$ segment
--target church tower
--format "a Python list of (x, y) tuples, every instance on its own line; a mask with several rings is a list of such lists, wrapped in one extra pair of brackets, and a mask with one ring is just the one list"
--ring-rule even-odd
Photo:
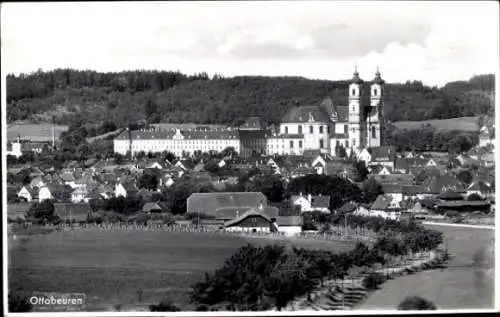
[(375, 77), (372, 81), (370, 87), (370, 106), (366, 121), (367, 129), (367, 147), (378, 147), (383, 145), (383, 134), (382, 130), (383, 126), (383, 112), (384, 90), (384, 80), (382, 80), (380, 72), (377, 66), (377, 70), (375, 74)]
[(361, 101), (361, 97), (363, 93), (363, 82), (359, 75), (356, 67), (354, 72), (353, 77), (349, 86), (349, 107), (348, 111), (349, 115), (348, 122), (349, 129), (348, 132), (348, 136), (349, 148), (355, 149), (359, 148), (363, 146), (361, 121), (362, 113)]

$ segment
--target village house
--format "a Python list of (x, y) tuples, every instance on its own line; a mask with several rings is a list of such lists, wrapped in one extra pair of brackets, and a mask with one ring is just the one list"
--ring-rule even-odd
[(115, 193), (115, 197), (120, 197), (120, 196), (125, 198), (129, 197), (133, 197), (137, 194), (139, 190), (138, 189), (134, 184), (127, 182), (123, 182), (116, 184)]
[(227, 231), (257, 232), (268, 233), (272, 232), (276, 232), (278, 229), (273, 221), (267, 215), (260, 212), (254, 209), (252, 209), (237, 217), (224, 223), (224, 229)]
[(418, 198), (421, 199), (428, 197), (436, 196), (448, 190), (451, 190), (461, 194), (465, 194), (466, 190), (460, 181), (451, 175), (442, 175), (430, 177), (423, 182), (420, 187), (419, 190)]
[(18, 197), (26, 201), (27, 202), (35, 201), (38, 200), (38, 192), (36, 189), (32, 188), (29, 186), (23, 186), (19, 191), (17, 194)]
[(366, 148), (360, 151), (357, 157), (359, 161), (365, 161), (366, 166), (375, 165), (383, 165), (391, 168), (392, 169), (394, 168), (394, 164), (396, 157), (396, 151), (395, 147), (391, 146), (383, 146), (377, 147)]
[(403, 189), (401, 185), (397, 184), (383, 184), (382, 187), (384, 194), (391, 197), (392, 199), (391, 203), (395, 204), (399, 204), (400, 203), (404, 200)]
[(276, 220), (276, 224), (278, 232), (282, 233), (288, 236), (293, 236), (301, 233), (302, 231), (303, 217), (301, 216), (279, 216)]
[(474, 180), (467, 188), (467, 194), (466, 192), (467, 197), (473, 194), (476, 194), (483, 198), (494, 193), (491, 188), (485, 181), (481, 180)]
[(317, 211), (325, 213), (330, 213), (329, 205), (330, 201), (330, 196), (321, 196), (323, 195), (315, 196), (308, 194), (306, 197), (301, 194), (297, 196), (292, 196), (291, 199), (292, 205), (296, 205), (300, 206), (301, 213), (308, 212), (312, 212)]
[(68, 185), (52, 184), (48, 184), (40, 188), (38, 193), (39, 201), (41, 202), (45, 200), (55, 200), (59, 202), (69, 202), (71, 199), (71, 194), (74, 190)]
[(212, 193), (194, 193), (189, 196), (187, 200), (187, 213), (201, 214), (208, 215), (215, 217), (218, 215), (217, 212), (221, 208), (239, 209), (248, 208), (258, 208), (267, 206), (267, 199), (265, 195), (259, 192), (216, 192)]
[(77, 204), (73, 203), (54, 203), (54, 213), (64, 222), (83, 222), (87, 221), (88, 217), (92, 216), (92, 210), (89, 204), (85, 203), (81, 203)]
[(142, 212), (149, 214), (156, 213), (161, 213), (165, 211), (166, 211), (166, 207), (161, 203), (157, 202), (148, 202), (143, 205)]
[(395, 201), (391, 196), (387, 195), (379, 195), (375, 201), (371, 206), (368, 213), (368, 216), (378, 217), (382, 217), (388, 219), (397, 220), (400, 214), (401, 208), (399, 202)]

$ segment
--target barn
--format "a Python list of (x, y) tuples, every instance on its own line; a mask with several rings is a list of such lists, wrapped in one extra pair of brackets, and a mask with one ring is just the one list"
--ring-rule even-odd
[(225, 230), (230, 231), (253, 232), (260, 232), (265, 233), (276, 232), (277, 228), (274, 222), (266, 214), (262, 213), (255, 209), (253, 209), (231, 220), (226, 222), (224, 225)]

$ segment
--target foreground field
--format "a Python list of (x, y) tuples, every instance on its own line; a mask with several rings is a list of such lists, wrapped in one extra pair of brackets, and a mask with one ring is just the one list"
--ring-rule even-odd
[(9, 286), (13, 291), (22, 292), (28, 295), (34, 291), (79, 292), (87, 294), (87, 310), (146, 309), (148, 304), (157, 303), (167, 297), (185, 310), (195, 309), (189, 305), (187, 295), (191, 285), (202, 278), (205, 271), (211, 271), (217, 268), (240, 247), (250, 242), (257, 245), (262, 245), (274, 243), (287, 246), (293, 245), (314, 248), (323, 248), (335, 251), (344, 251), (350, 248), (351, 244), (320, 241), (254, 238), (199, 233), (159, 232), (148, 231), (142, 232), (108, 232), (95, 229), (55, 232), (46, 235), (9, 237)]
[(494, 230), (471, 228), (436, 226), (428, 226), (429, 228), (443, 232), (449, 252), (452, 257), (448, 264), (449, 268), (429, 271), (425, 271), (391, 280), (382, 285), (382, 289), (375, 292), (361, 305), (357, 309), (369, 310), (378, 309), (394, 309), (406, 296), (415, 295), (424, 297), (434, 302), (439, 309), (484, 309), (493, 308), (494, 272)]
[(448, 119), (438, 120), (416, 121), (402, 121), (394, 122), (393, 125), (400, 129), (414, 130), (422, 128), (423, 125), (429, 124), (438, 130), (450, 130), (473, 131), (478, 131), (480, 127), (478, 127), (477, 122), (477, 117), (464, 117)]

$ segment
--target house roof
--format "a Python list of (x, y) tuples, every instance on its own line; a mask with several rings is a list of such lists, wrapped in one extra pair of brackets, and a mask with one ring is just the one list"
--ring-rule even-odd
[(267, 125), (266, 124), (260, 117), (254, 116), (255, 117), (250, 117), (238, 128), (243, 129), (256, 129), (261, 130), (266, 129)]
[(311, 119), (315, 122), (322, 122), (329, 123), (329, 116), (325, 109), (321, 107), (315, 106), (302, 106), (300, 107), (294, 107), (289, 110), (285, 115), (282, 120), (283, 123), (302, 123), (309, 122)]
[(375, 210), (384, 210), (388, 208), (392, 200), (392, 197), (383, 195), (379, 195), (375, 201), (371, 206), (370, 209)]
[(399, 184), (394, 184), (386, 183), (381, 185), (383, 189), (384, 193), (403, 193), (403, 186)]
[(153, 210), (158, 210), (162, 211), (164, 208), (157, 202), (148, 202), (143, 205), (142, 211), (145, 212), (150, 212)]
[(393, 146), (384, 146), (380, 147), (374, 147), (368, 148), (368, 152), (370, 153), (372, 162), (373, 161), (393, 161), (396, 157), (396, 148)]
[(302, 156), (305, 157), (311, 158), (315, 158), (321, 155), (321, 150), (317, 149), (305, 149), (303, 152)]
[(329, 206), (330, 200), (330, 196), (325, 196), (321, 195), (323, 196), (312, 196), (311, 199), (311, 207), (314, 208), (328, 208)]
[(68, 185), (62, 184), (53, 184), (48, 183), (50, 184), (46, 184), (46, 186), (52, 194), (66, 193), (70, 193), (74, 190)]
[(449, 175), (443, 175), (439, 176), (436, 176), (429, 178), (421, 184), (420, 190), (422, 193), (433, 194), (437, 195), (443, 192), (448, 190), (452, 190), (456, 192), (461, 193), (465, 192), (465, 189), (460, 181), (453, 176)]
[(404, 158), (396, 158), (394, 164), (394, 169), (397, 170), (402, 170), (409, 171), (410, 165), (410, 159)]
[(419, 193), (419, 186), (415, 185), (403, 185), (402, 188), (403, 195), (409, 196), (413, 196)]
[(252, 209), (237, 217), (231, 220), (227, 221), (224, 225), (224, 227), (228, 227), (237, 225), (243, 221), (244, 220), (250, 217), (260, 217), (264, 219), (270, 223), (272, 223), (272, 220), (265, 214), (260, 212), (255, 209)]
[(461, 194), (456, 192), (452, 190), (447, 190), (442, 193), (438, 195), (439, 200), (440, 199), (453, 200), (462, 200), (463, 198)]
[(472, 182), (467, 189), (467, 190), (472, 191), (489, 192), (491, 189), (491, 187), (487, 185), (485, 181), (481, 180), (476, 180)]
[(259, 192), (223, 192), (219, 193), (194, 193), (189, 196), (187, 200), (187, 211), (212, 215), (216, 215), (216, 211), (218, 208), (229, 207), (237, 208), (248, 207), (259, 207), (260, 205), (267, 206), (267, 199), (265, 195)]
[(277, 216), (276, 222), (278, 226), (301, 226), (303, 222), (303, 217), (301, 216), (279, 216), (278, 218)]
[(67, 219), (78, 221), (83, 221), (87, 220), (88, 215), (92, 215), (92, 211), (89, 204), (84, 204), (62, 203), (54, 203), (54, 209), (55, 213), (64, 220)]
[[(218, 128), (214, 129), (210, 129), (204, 130), (200, 129), (192, 130), (179, 130), (181, 135), (185, 139), (238, 139), (239, 135), (238, 131), (226, 128)], [(130, 137), (133, 139), (147, 140), (148, 139), (172, 139), (176, 134), (176, 129), (171, 130), (155, 131), (144, 131), (138, 130), (130, 131)], [(124, 131), (118, 135), (115, 139), (122, 140), (129, 140), (129, 131)]]
[(343, 213), (347, 212), (351, 212), (355, 210), (358, 206), (355, 202), (351, 201), (349, 201), (342, 205), (337, 211)]
[(403, 185), (409, 185), (413, 184), (413, 180), (415, 179), (415, 176), (408, 174), (391, 174), (387, 175), (375, 175), (373, 176), (375, 180), (382, 184), (385, 183), (395, 183)]
[(122, 185), (126, 192), (137, 192), (139, 191), (137, 187), (133, 184), (128, 182), (121, 182), (123, 183), (119, 183)]
[(490, 202), (487, 200), (470, 201), (462, 200), (452, 200), (448, 201), (444, 200), (442, 201), (438, 201), (437, 203), (437, 207), (449, 208), (464, 207), (485, 207), (490, 205)]

